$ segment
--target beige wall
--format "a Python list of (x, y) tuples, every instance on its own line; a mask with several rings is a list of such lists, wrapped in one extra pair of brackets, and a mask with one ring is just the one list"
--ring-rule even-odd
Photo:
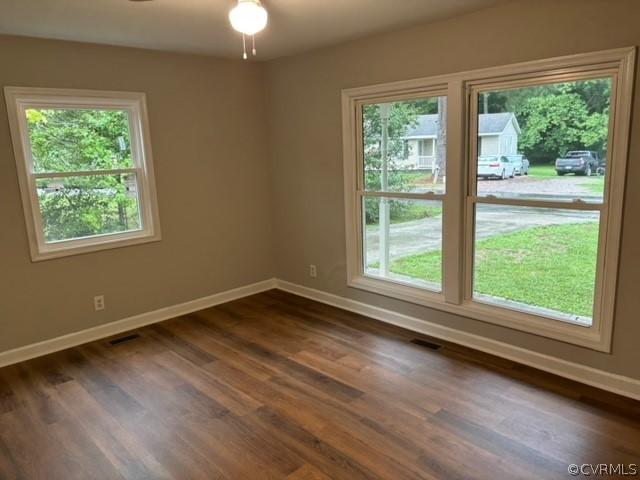
[[(143, 91), (147, 96), (163, 238), (161, 242), (35, 263), (30, 258), (4, 99), (0, 100), (0, 352), (8, 349), (270, 278), (273, 274), (268, 173), (261, 68), (254, 64), (194, 56), (82, 44), (0, 36), (0, 85)], [(93, 295), (105, 294), (107, 309), (97, 314), (93, 310)]]
[[(346, 287), (340, 96), (341, 89), (569, 54), (640, 44), (640, 3), (636, 0), (529, 0), (511, 3), (450, 20), (359, 40), (343, 45), (270, 62), (267, 66), (270, 135), (274, 208), (274, 225), (277, 273), (280, 278), (533, 350), (640, 379), (640, 296), (638, 292), (640, 281), (640, 225), (636, 217), (640, 206), (640, 163), (636, 162), (640, 152), (640, 96), (636, 96), (630, 154), (613, 353), (608, 355), (368, 293)], [(306, 273), (311, 262), (318, 265), (318, 279), (310, 279)]]
[[(30, 260), (4, 101), (0, 102), (0, 351), (42, 340), (262, 280), (274, 276), (583, 364), (640, 379), (640, 295), (636, 294), (640, 280), (640, 227), (635, 217), (640, 203), (640, 164), (634, 161), (640, 152), (640, 98), (635, 99), (613, 352), (608, 355), (425, 308), (346, 287), (340, 91), (345, 88), (581, 52), (640, 44), (640, 3), (635, 0), (528, 0), (509, 4), (450, 20), (377, 36), (259, 65), (211, 58), (63, 42), (0, 36), (0, 86), (10, 85), (143, 91), (147, 93), (163, 238), (161, 242), (36, 263)], [(108, 309), (94, 314), (92, 297), (104, 293)], [(312, 280), (306, 276), (310, 262), (319, 265), (319, 278)]]

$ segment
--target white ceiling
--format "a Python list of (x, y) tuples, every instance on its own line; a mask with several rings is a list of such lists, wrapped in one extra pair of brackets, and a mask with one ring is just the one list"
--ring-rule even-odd
[[(239, 57), (241, 50), (240, 36), (230, 28), (227, 18), (228, 11), (235, 5), (235, 0), (155, 0), (144, 2), (133, 2), (126, 0), (0, 0), (0, 33), (90, 42), (166, 50)], [(408, 24), (432, 21), (465, 13), (500, 3), (506, 0), (262, 0), (270, 15), (268, 28), (257, 36), (259, 59), (267, 59), (287, 55)]]

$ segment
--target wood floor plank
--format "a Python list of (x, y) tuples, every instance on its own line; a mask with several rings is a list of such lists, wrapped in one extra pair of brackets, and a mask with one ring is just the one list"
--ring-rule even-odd
[(366, 479), (378, 479), (383, 477), (367, 468), (348, 455), (344, 453), (332, 445), (322, 440), (285, 416), (277, 413), (267, 407), (263, 407), (252, 415), (256, 421), (272, 432), (276, 437), (309, 462), (315, 464), (323, 471), (333, 478)]
[(124, 478), (130, 479), (141, 478), (152, 478), (165, 479), (170, 478), (169, 474), (153, 456), (143, 446), (138, 443), (128, 430), (124, 427), (101, 406), (91, 395), (75, 382), (67, 382), (56, 387), (57, 397), (69, 414), (73, 416), (90, 437), (105, 456), (118, 470)]
[[(0, 439), (6, 448), (7, 457), (10, 463), (17, 471), (17, 478), (38, 479), (58, 478), (62, 479), (71, 478), (79, 478), (83, 468), (74, 469), (66, 451), (54, 439), (49, 428), (34, 420), (27, 409), (21, 409), (6, 413), (0, 416)], [(0, 471), (7, 470), (3, 465)]]
[[(569, 463), (640, 464), (640, 402), (636, 402), (460, 346), (430, 338), (280, 291), (273, 290), (136, 330), (136, 337), (127, 333), (0, 369), (0, 479), (203, 480), (281, 479), (296, 480), (412, 479), (477, 480), (566, 478)], [(431, 349), (415, 339), (438, 344), (441, 348)]]
[(7, 413), (19, 408), (20, 404), (12, 386), (4, 379), (0, 377), (0, 414)]
[(287, 477), (287, 480), (331, 480), (329, 477), (311, 465), (309, 464), (305, 464), (300, 468)]
[(184, 379), (185, 385), (190, 385), (207, 395), (211, 399), (223, 405), (228, 409), (239, 415), (243, 415), (258, 408), (263, 405), (250, 396), (209, 374), (206, 368), (200, 369), (196, 369), (183, 359), (172, 352), (167, 352), (153, 357), (153, 361), (165, 369), (174, 373)]
[(537, 478), (557, 478), (558, 474), (566, 470), (567, 464), (530, 448), (516, 440), (511, 439), (493, 430), (484, 427), (450, 412), (443, 410), (429, 419), (430, 422), (437, 423), (468, 440), (477, 446), (493, 453), (507, 458), (513, 465), (517, 469), (536, 472)]
[(263, 345), (264, 339), (258, 337), (251, 341), (241, 336), (228, 332), (222, 332), (218, 326), (210, 323), (201, 324), (208, 330), (214, 334), (219, 334), (234, 345), (234, 348), (244, 353), (248, 356), (262, 362), (275, 368), (279, 371), (288, 375), (293, 376), (306, 382), (316, 388), (328, 390), (333, 394), (347, 400), (353, 399), (360, 396), (364, 393), (351, 386), (334, 379), (315, 370), (271, 350)]

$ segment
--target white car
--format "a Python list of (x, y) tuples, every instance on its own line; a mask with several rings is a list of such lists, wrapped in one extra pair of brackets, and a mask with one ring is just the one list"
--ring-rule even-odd
[(517, 176), (528, 175), (530, 164), (529, 160), (521, 154), (516, 154), (512, 155), (508, 155), (507, 158), (514, 164), (515, 174)]
[(477, 174), (478, 178), (495, 178), (502, 179), (513, 178), (515, 175), (515, 164), (509, 160), (506, 156), (482, 156), (478, 158), (478, 165)]

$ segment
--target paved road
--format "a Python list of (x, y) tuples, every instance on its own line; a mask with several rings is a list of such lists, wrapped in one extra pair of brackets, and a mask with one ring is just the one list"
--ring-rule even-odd
[[(541, 226), (593, 222), (598, 222), (598, 213), (591, 212), (529, 208), (525, 209), (500, 205), (490, 206), (482, 205), (478, 215), (477, 239), (484, 239), (499, 235)], [(441, 249), (441, 217), (437, 217), (391, 225), (390, 242), (390, 256), (392, 260), (409, 255), (437, 250)], [(367, 226), (366, 238), (367, 265), (377, 262), (379, 258), (379, 226)]]

